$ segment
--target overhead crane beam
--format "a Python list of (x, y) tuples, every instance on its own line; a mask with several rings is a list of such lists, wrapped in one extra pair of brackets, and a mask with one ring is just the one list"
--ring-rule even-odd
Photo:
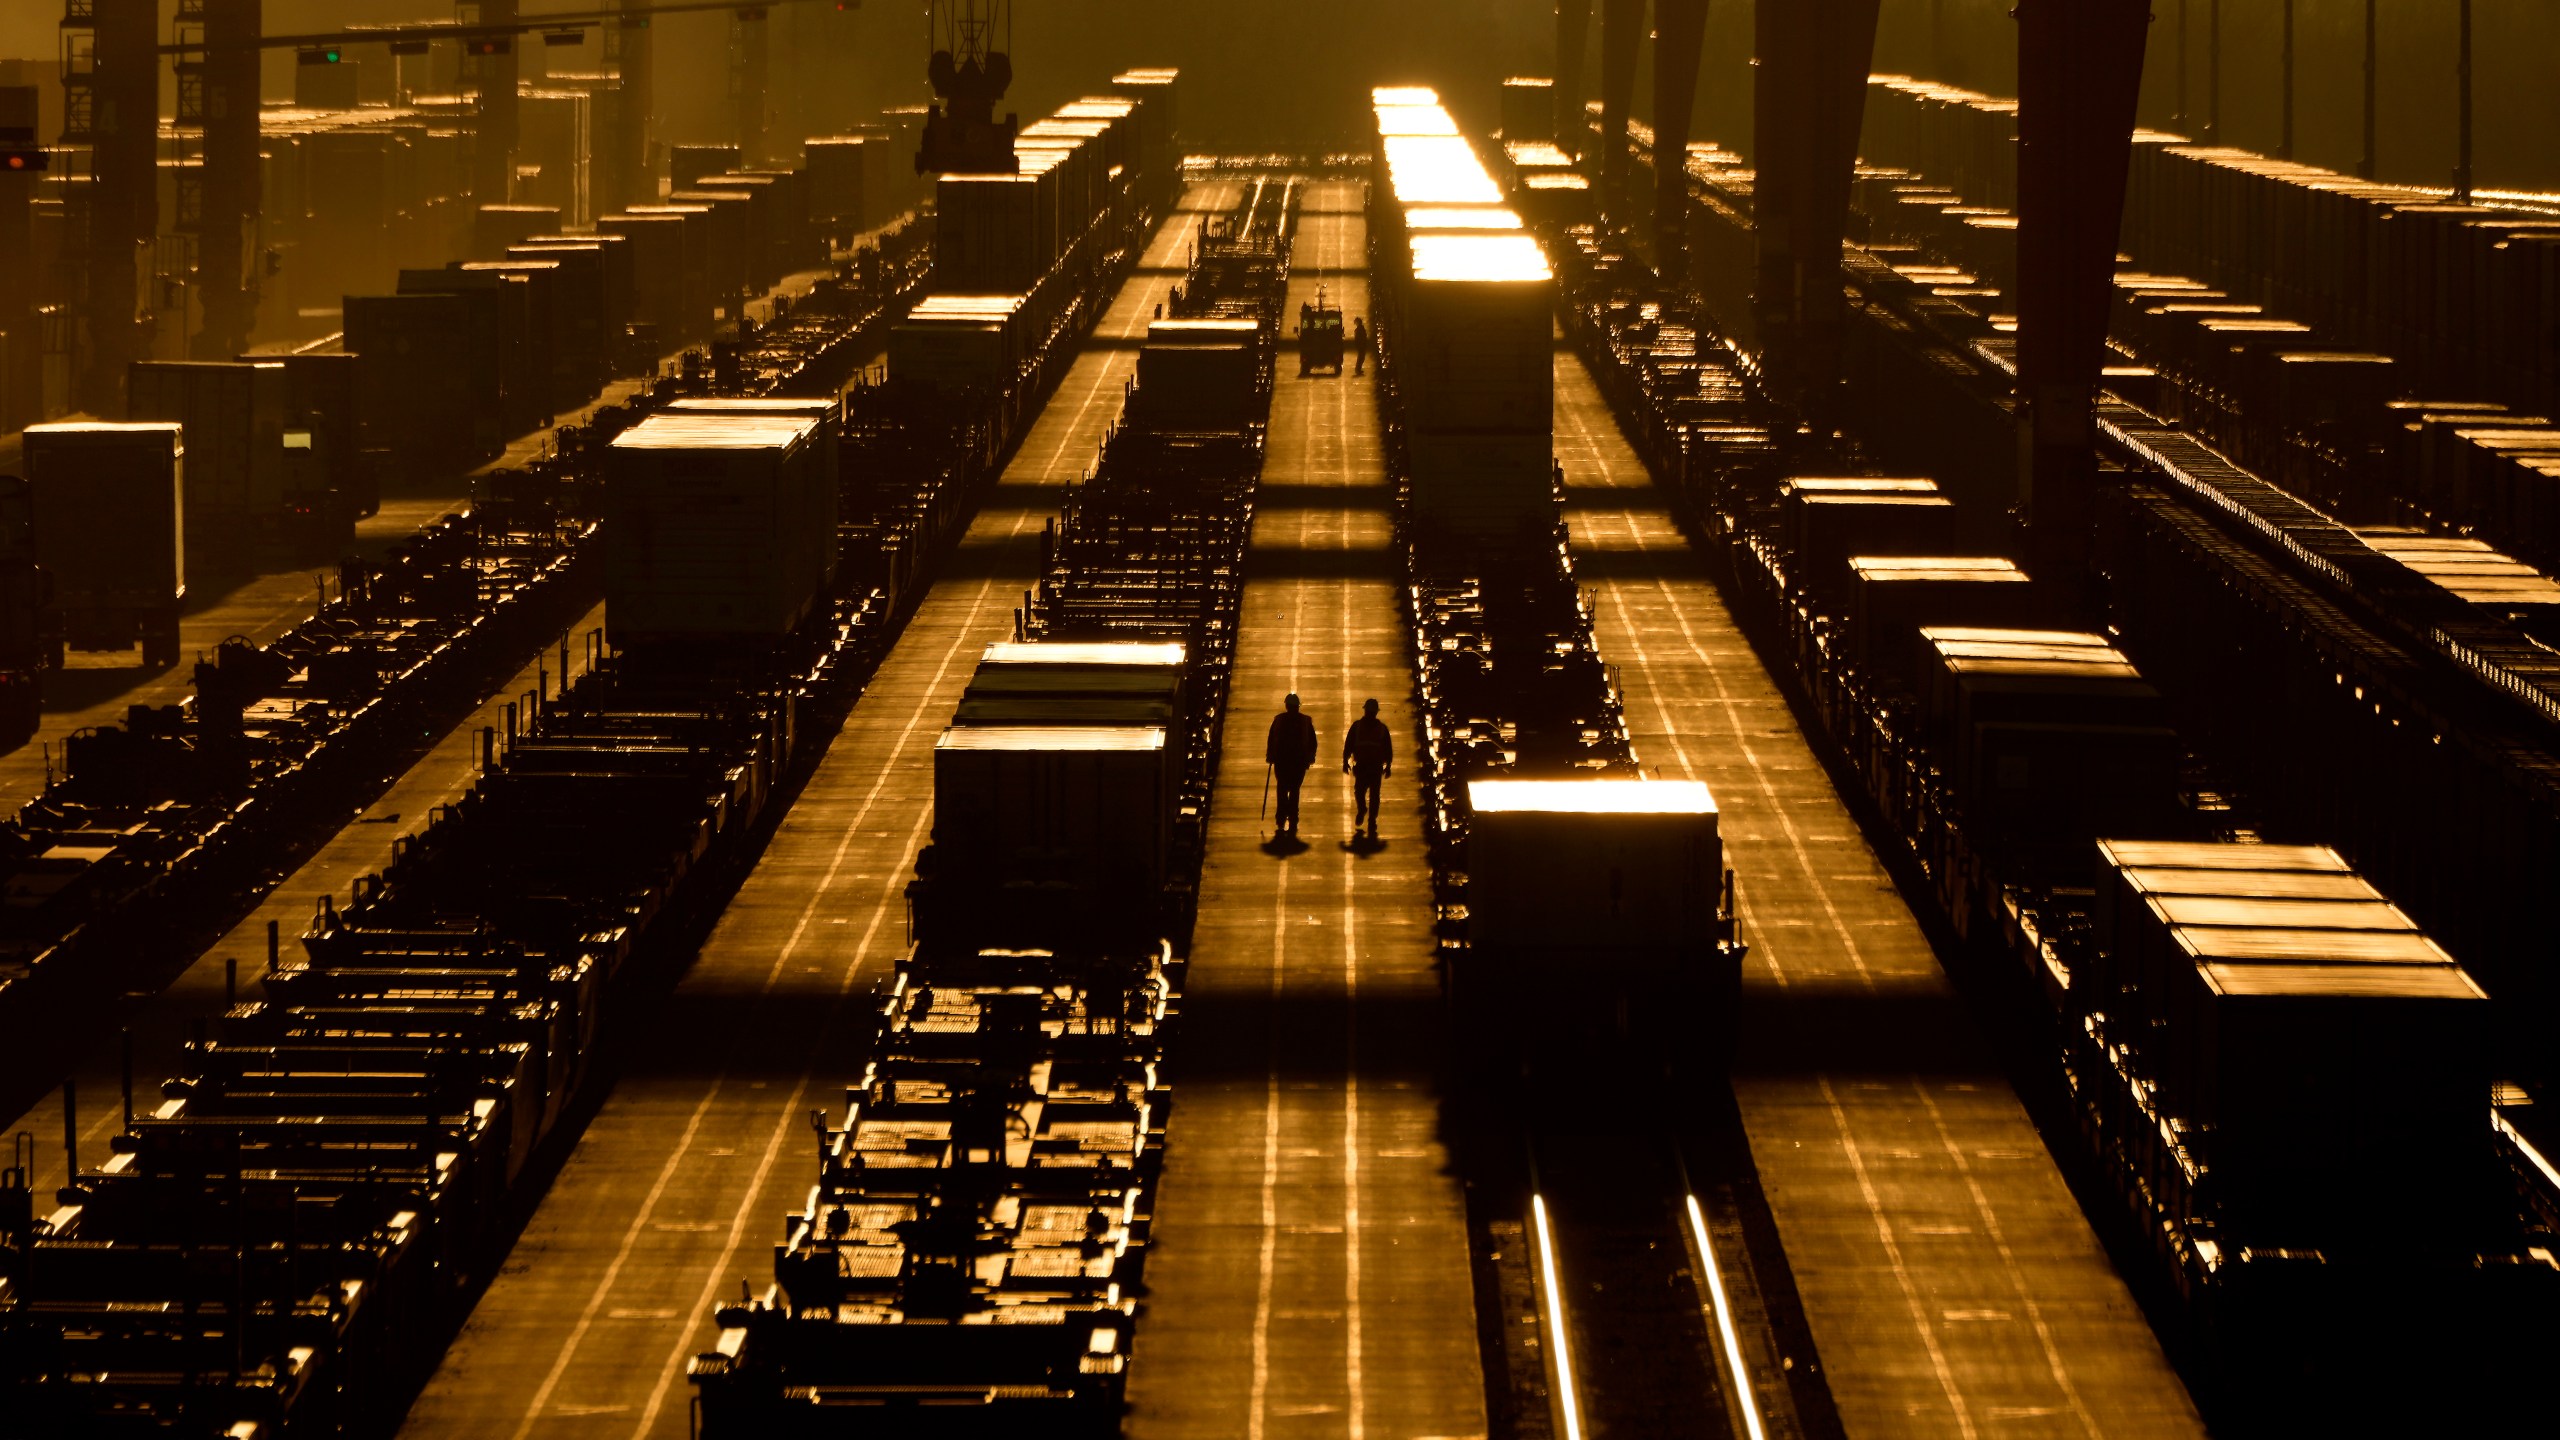
[[(613, 9), (521, 14), (496, 20), (485, 17), (475, 22), (423, 22), (258, 36), (257, 48), (323, 49), (329, 46), (441, 40), (502, 39), (532, 33), (588, 27), (660, 15), (720, 11), (761, 11), (775, 5), (817, 3), (813, 0), (675, 0), (671, 3), (628, 5)], [(210, 40), (176, 41), (158, 47), (161, 54), (185, 54), (209, 48)]]

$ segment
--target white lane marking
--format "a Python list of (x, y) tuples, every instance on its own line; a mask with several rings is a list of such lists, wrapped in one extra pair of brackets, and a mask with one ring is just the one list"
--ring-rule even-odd
[[(728, 1241), (693, 1308), (696, 1314), (707, 1308), (724, 1283), (753, 1218), (772, 1166), (787, 1140), (804, 1123), (802, 1107), (825, 1047), (823, 1042), (811, 1049), (789, 1104), (782, 1111), (752, 1180), (733, 1214)], [(981, 585), (933, 677), (918, 696), (917, 705), (890, 754), (904, 753), (933, 696), (942, 691), (952, 664), (965, 648), (985, 642), (978, 630), (980, 616), (996, 582), (992, 576)], [(831, 1034), (863, 959), (904, 884), (905, 872), (893, 867), (831, 1004), (830, 1018), (819, 1030), (822, 1037)], [(890, 766), (881, 766), (863, 808), (850, 824), (773, 973), (778, 975), (784, 960), (836, 880), (843, 858), (890, 772)], [(659, 1373), (659, 1378), (632, 1436), (638, 1440), (652, 1428), (693, 1338), (689, 1332), (680, 1338)], [(929, 802), (922, 807), (900, 855), (911, 855), (929, 832), (933, 813)], [(1006, 538), (1020, 537), (1039, 511), (1014, 506)], [(1082, 406), (1089, 408), (1095, 399), (1089, 394)], [(980, 520), (995, 518), (982, 510)]]
[(1904, 1297), (1906, 1308), (1920, 1337), (1938, 1383), (1949, 1402), (1961, 1435), (1971, 1439), (1977, 1432), (1959, 1388), (1918, 1295), (1917, 1286), (1904, 1261), (1892, 1227), (1866, 1169), (1852, 1126), (1827, 1074), (1816, 1077), (1863, 1200), (1873, 1219), (1890, 1267)]
[(603, 1307), (601, 1303), (636, 1250), (641, 1235), (727, 1078), (723, 1073), (695, 1106), (683, 1131), (634, 1215), (614, 1256), (534, 1394), (512, 1434), (515, 1440), (524, 1440), (546, 1408), (582, 1340)]
[[(788, 1139), (802, 1125), (807, 1092), (817, 1072), (813, 1053), (744, 1192), (746, 1197), (734, 1214), (720, 1259), (709, 1272), (690, 1312), (697, 1317), (709, 1308), (724, 1282), (748, 1231), (750, 1220), (777, 1158)], [(834, 1031), (835, 1017), (852, 990), (861, 962), (890, 908), (890, 898), (903, 883), (903, 873), (894, 871), (841, 980), (822, 1034)], [(692, 1342), (690, 1325), (659, 1369), (659, 1376), (632, 1434), (637, 1440), (652, 1429)], [(911, 830), (903, 853), (912, 853), (929, 831), (933, 811), (926, 807)]]
[[(1961, 1175), (1985, 1231), (2000, 1256), (2003, 1271), (2023, 1305), (2050, 1372), (2084, 1433), (2094, 1440), (2102, 1433), (2062, 1360), (2038, 1302), (2026, 1280), (1987, 1195), (1975, 1177), (1968, 1158), (1954, 1140), (1941, 1109), (1920, 1079), (1913, 1077), (1911, 1087), (1929, 1113), (1941, 1144)], [(1984, 1312), (2007, 1318), (2003, 1312)]]
[[(1279, 1230), (1278, 1199), (1282, 1089), (1278, 1059), (1278, 1034), (1275, 1026), (1269, 1040), (1259, 1217), (1262, 1231), (1258, 1248), (1256, 1301), (1251, 1336), (1252, 1361), (1246, 1433), (1247, 1440), (1263, 1440), (1267, 1416), (1270, 1373), (1269, 1340)], [(1277, 1014), (1282, 995), (1285, 966), (1288, 868), (1283, 865), (1276, 883), (1272, 929), (1273, 945), (1268, 992), (1271, 1014)]]
[[(513, 1434), (515, 1440), (524, 1440), (548, 1404), (549, 1397), (569, 1368), (581, 1343), (623, 1269), (636, 1251), (643, 1228), (650, 1220), (674, 1173), (687, 1157), (703, 1118), (730, 1078), (725, 1068), (704, 1094), (677, 1146), (670, 1152), (652, 1188), (612, 1260), (594, 1290)], [(857, 814), (836, 847), (824, 879), (812, 895), (795, 929), (767, 974), (759, 993), (761, 998), (771, 994), (791, 950), (799, 944), (809, 922), (840, 869), (852, 839), (877, 802), (890, 770), (882, 765)], [(896, 750), (903, 750), (925, 715), (921, 698), (900, 733)], [(966, 641), (966, 626), (942, 659), (934, 684), (938, 685)], [(993, 580), (982, 581), (969, 613), (971, 624), (993, 588)], [(772, 1151), (770, 1146), (758, 1174), (758, 1188), (764, 1168), (770, 1165)], [(797, 1117), (797, 1093), (792, 1108), (785, 1111), (787, 1117)], [(726, 1268), (725, 1263), (713, 1276), (715, 1285)], [(646, 1432), (646, 1419), (635, 1433)]]
[[(1260, 1217), (1263, 1232), (1258, 1250), (1257, 1292), (1252, 1337), (1252, 1371), (1247, 1422), (1247, 1440), (1263, 1440), (1268, 1415), (1269, 1367), (1269, 1335), (1280, 1228), (1278, 1198), (1282, 1093), (1278, 1032), (1275, 1024), (1268, 1039), (1264, 1149)], [(1278, 1015), (1285, 975), (1289, 867), (1283, 862), (1276, 879), (1272, 927), (1273, 947), (1268, 993), (1271, 1015)], [(1303, 625), (1292, 623), (1289, 630), (1287, 681), (1294, 688), (1301, 658)], [(1303, 596), (1304, 581), (1293, 582), (1284, 613), (1296, 611)]]
[[(1348, 1394), (1348, 1440), (1365, 1440), (1365, 1414), (1361, 1249), (1362, 1241), (1359, 1082), (1359, 956), (1357, 936), (1357, 864), (1341, 859), (1343, 878), (1342, 931), (1345, 1032), (1343, 1150), (1346, 1321), (1346, 1387)], [(1352, 703), (1351, 620), (1352, 584), (1338, 581), (1332, 587), (1340, 607), (1337, 649), (1341, 664), (1340, 692), (1347, 712)], [(1347, 388), (1333, 391), (1336, 415), (1333, 433), (1338, 434), (1348, 419)], [(1349, 518), (1337, 511), (1336, 536), (1339, 548), (1349, 551)], [(1385, 794), (1383, 785), (1375, 803), (1383, 809)]]

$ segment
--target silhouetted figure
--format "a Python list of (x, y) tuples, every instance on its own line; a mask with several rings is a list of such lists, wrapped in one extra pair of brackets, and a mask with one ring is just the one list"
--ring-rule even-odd
[(1352, 342), (1355, 377), (1365, 373), (1365, 362), (1371, 346), (1371, 336), (1364, 317), (1355, 318)]
[(1285, 697), (1283, 712), (1275, 717), (1267, 737), (1266, 756), (1279, 795), (1275, 815), (1275, 834), (1297, 835), (1299, 819), (1299, 798), (1304, 776), (1317, 754), (1316, 730), (1312, 718), (1301, 712), (1300, 697), (1293, 693)]
[(1348, 728), (1343, 748), (1342, 769), (1354, 778), (1355, 837), (1365, 822), (1368, 839), (1377, 840), (1383, 780), (1392, 771), (1393, 744), (1390, 728), (1379, 718), (1379, 702), (1371, 698), (1364, 703), (1364, 714)]

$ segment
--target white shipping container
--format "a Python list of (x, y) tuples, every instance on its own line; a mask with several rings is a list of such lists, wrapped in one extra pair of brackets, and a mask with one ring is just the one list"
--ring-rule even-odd
[(1524, 524), (1543, 531), (1556, 519), (1551, 438), (1545, 430), (1504, 434), (1443, 434), (1410, 431), (1407, 442), (1413, 512), (1418, 523), (1453, 537), (1502, 544), (1517, 538)]
[(804, 417), (667, 413), (649, 417), (613, 441), (605, 507), (607, 622), (617, 644), (654, 640), (781, 636), (798, 625), (816, 600), (822, 583), (806, 520), (813, 506), (807, 488), (818, 485), (818, 422)]
[(1039, 253), (1038, 180), (1030, 175), (941, 175), (936, 190), (935, 283), (955, 290), (1016, 293), (1028, 290), (1044, 271), (1046, 258)]
[(968, 726), (945, 729), (935, 748), (935, 838), (950, 871), (978, 883), (999, 883), (1012, 878), (1047, 878), (1138, 899), (1161, 888), (1170, 811), (1165, 729), (1133, 726)]
[(1409, 431), (1552, 430), (1555, 280), (1536, 242), (1525, 234), (1439, 233), (1411, 237), (1412, 281), (1404, 290), (1396, 360)]
[(807, 503), (801, 534), (811, 547), (810, 563), (823, 584), (833, 584), (840, 549), (836, 542), (841, 486), (841, 401), (826, 398), (740, 397), (682, 397), (667, 404), (669, 413), (801, 418), (814, 422), (812, 480), (804, 492)]
[(173, 604), (184, 594), (183, 431), (176, 423), (62, 422), (29, 426), (23, 433), (23, 454), (32, 491), (35, 559), (53, 575), (56, 596), (64, 606)]
[(866, 227), (864, 174), (868, 141), (862, 136), (811, 137), (804, 144), (804, 167), (808, 176), (809, 219), (838, 233), (856, 232)]
[(1471, 949), (1538, 950), (1587, 954), (1612, 950), (1647, 952), (1703, 948), (1715, 938), (1723, 875), (1717, 807), (1705, 785), (1691, 781), (1593, 778), (1558, 780), (1475, 780), (1468, 785), (1471, 816), (1467, 847), (1469, 942)]
[(891, 331), (888, 358), (891, 377), (945, 389), (998, 388), (1010, 381), (1029, 338), (1022, 333), (1023, 296), (942, 294), (921, 300)]
[(287, 382), (281, 363), (201, 362), (137, 362), (128, 369), (128, 417), (135, 421), (166, 421), (182, 425), (189, 460), (186, 493), (189, 527), (200, 546), (238, 544), (252, 537), (257, 522), (282, 508)]

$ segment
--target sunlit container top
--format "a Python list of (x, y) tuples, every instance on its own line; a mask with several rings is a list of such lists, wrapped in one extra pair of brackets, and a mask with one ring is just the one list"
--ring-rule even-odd
[(1421, 282), (1544, 282), (1553, 280), (1553, 271), (1535, 240), (1524, 233), (1442, 233), (1417, 234), (1410, 239), (1413, 278)]
[(1513, 164), (1524, 169), (1569, 169), (1575, 162), (1561, 148), (1548, 141), (1521, 141), (1506, 143), (1505, 150)]
[(1059, 118), (1097, 120), (1113, 120), (1128, 117), (1137, 107), (1135, 100), (1114, 97), (1088, 96), (1058, 108), (1056, 113)]
[(1504, 197), (1464, 139), (1453, 136), (1387, 136), (1383, 141), (1391, 188), (1397, 201), (1403, 204), (1498, 204)]
[(1403, 215), (1408, 231), (1520, 231), (1524, 227), (1516, 211), (1504, 206), (1494, 205), (1474, 206), (1416, 205), (1408, 208)]
[(1019, 133), (1021, 137), (1042, 138), (1070, 138), (1091, 139), (1105, 134), (1109, 128), (1108, 120), (1067, 119), (1049, 118), (1022, 127)]
[(1109, 726), (954, 726), (941, 732), (936, 749), (958, 751), (1037, 752), (1149, 752), (1163, 749), (1166, 731), (1161, 727)]
[(784, 450), (804, 441), (819, 429), (816, 419), (786, 415), (752, 415), (661, 412), (620, 433), (612, 442), (615, 449)]
[(1373, 106), (1388, 106), (1438, 105), (1440, 99), (1435, 89), (1425, 86), (1379, 86), (1372, 89)]
[(1117, 642), (1003, 641), (989, 643), (982, 657), (983, 664), (1047, 664), (1158, 667), (1183, 665), (1187, 648), (1182, 642)]
[(1706, 785), (1698, 781), (1604, 778), (1552, 780), (1485, 779), (1469, 782), (1470, 807), (1478, 813), (1629, 814), (1714, 815), (1718, 810)]
[(1376, 108), (1377, 126), (1380, 134), (1391, 136), (1454, 136), (1459, 133), (1453, 120), (1441, 106), (1433, 105), (1382, 105)]
[(919, 301), (909, 313), (909, 319), (978, 318), (1005, 318), (1018, 310), (1026, 298), (1019, 295), (957, 293), (930, 295)]

